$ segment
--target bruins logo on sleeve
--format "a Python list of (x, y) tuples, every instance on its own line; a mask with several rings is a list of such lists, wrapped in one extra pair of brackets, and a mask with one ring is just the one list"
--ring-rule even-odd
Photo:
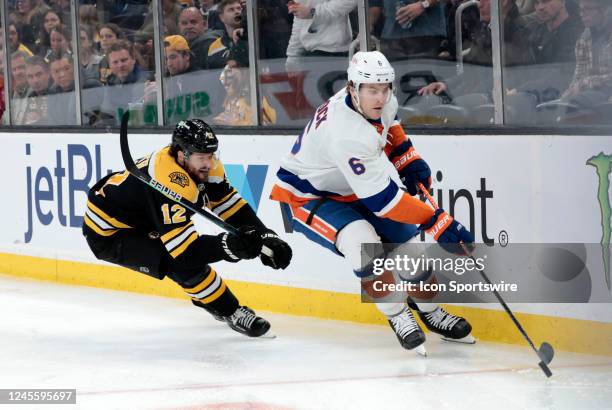
[(169, 178), (171, 183), (174, 183), (184, 188), (185, 187), (189, 186), (189, 178), (185, 173), (179, 172), (173, 172), (169, 174)]

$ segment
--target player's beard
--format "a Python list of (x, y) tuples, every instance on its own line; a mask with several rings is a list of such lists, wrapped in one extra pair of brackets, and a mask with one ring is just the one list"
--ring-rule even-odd
[(186, 161), (183, 166), (192, 179), (198, 184), (207, 182), (210, 169), (208, 168), (199, 168), (193, 167), (190, 163)]

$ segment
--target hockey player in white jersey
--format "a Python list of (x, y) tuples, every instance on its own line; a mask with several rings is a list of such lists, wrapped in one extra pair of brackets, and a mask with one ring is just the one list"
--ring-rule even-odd
[[(351, 60), (348, 69), (348, 86), (319, 107), (296, 141), (290, 154), (283, 157), (270, 198), (283, 203), (283, 208), (291, 215), (294, 230), (302, 233), (312, 240), (345, 257), (352, 265), (355, 275), (362, 279), (362, 287), (372, 295), (372, 289), (367, 289), (368, 283), (373, 283), (371, 269), (361, 261), (361, 243), (405, 243), (421, 231), (429, 233), (444, 247), (458, 249), (457, 243), (474, 243), (473, 235), (442, 209), (435, 211), (415, 197), (419, 181), (429, 189), (431, 182), (431, 172), (428, 165), (418, 154), (396, 118), (397, 102), (393, 92), (394, 70), (381, 52), (357, 52)], [(449, 340), (472, 341), (470, 324), (463, 318), (452, 315), (433, 303), (415, 303), (410, 298), (407, 303), (375, 303), (379, 310), (385, 314), (401, 345), (424, 354), (425, 335), (415, 320), (411, 310), (415, 310), (429, 329)]]

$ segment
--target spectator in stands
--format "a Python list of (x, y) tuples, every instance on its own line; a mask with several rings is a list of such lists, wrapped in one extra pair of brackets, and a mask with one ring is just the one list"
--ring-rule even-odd
[(112, 45), (116, 43), (119, 39), (123, 39), (124, 37), (123, 31), (116, 25), (112, 23), (105, 23), (100, 26), (98, 30), (98, 36), (100, 40), (100, 49), (102, 57), (103, 57), (99, 65), (100, 74), (99, 79), (103, 84), (107, 84), (107, 77), (111, 74), (111, 70), (109, 64), (107, 56)]
[(80, 46), (80, 52), (79, 59), (82, 75), (82, 81), (94, 80), (99, 81), (99, 67), (103, 57), (95, 50), (93, 41), (94, 31), (92, 27), (88, 25), (82, 24), (79, 26)]
[[(523, 22), (520, 18), (519, 12), (514, 0), (501, 0), (501, 11), (503, 16), (504, 42), (503, 62), (505, 66), (525, 65), (534, 62), (527, 48), (527, 42), (528, 32)], [(464, 59), (465, 62), (475, 64), (492, 65), (492, 39), (490, 26), (491, 14), (491, 0), (482, 0), (478, 6), (480, 14), (480, 25), (477, 26), (472, 37), (474, 45)]]
[(357, 2), (353, 0), (335, 0), (329, 1), (311, 0), (300, 3), (292, 1), (288, 3), (288, 12), (294, 16), (293, 26), (286, 53), (287, 57), (286, 66), (288, 72), (300, 71), (303, 64), (300, 58), (310, 56), (348, 56), (348, 51), (352, 38), (352, 32), (348, 16), (351, 11), (356, 8)]
[(285, 0), (259, 0), (257, 14), (259, 20), (260, 36), (259, 53), (261, 59), (274, 59), (286, 57), (286, 52), (292, 29), (293, 16), (290, 14)]
[(124, 34), (120, 27), (112, 23), (105, 23), (100, 26), (99, 29), (100, 47), (103, 55), (107, 55), (111, 46), (116, 43), (120, 39), (124, 39)]
[(9, 51), (11, 52), (18, 51), (22, 51), (31, 56), (33, 55), (32, 51), (21, 42), (19, 38), (19, 31), (17, 28), (15, 23), (11, 23), (9, 26)]
[(61, 26), (52, 29), (50, 33), (50, 47), (44, 55), (45, 60), (49, 62), (52, 54), (61, 54), (66, 53), (71, 54), (71, 31), (65, 27)]
[(536, 5), (537, 0), (517, 0), (517, 6), (520, 14), (523, 15), (527, 15), (534, 12)]
[(44, 2), (43, 0), (18, 0), (15, 4), (15, 11), (9, 15), (9, 21), (17, 24), (22, 30), (19, 34), (22, 42), (31, 50), (35, 50), (36, 37), (40, 30), (45, 12), (50, 9)]
[(218, 7), (219, 17), (225, 27), (220, 36), (213, 41), (208, 48), (206, 65), (208, 69), (224, 68), (231, 55), (237, 62), (240, 66), (244, 67), (248, 66), (248, 43), (245, 39), (245, 30), (243, 26), (242, 3), (238, 0), (222, 0)]
[(22, 51), (16, 51), (11, 54), (10, 64), (12, 76), (12, 87), (13, 89), (11, 94), (13, 98), (23, 98), (27, 95), (28, 87), (26, 73), (26, 61), (30, 56), (26, 53)]
[(71, 54), (61, 52), (50, 55), (50, 70), (54, 83), (50, 89), (50, 99), (52, 100), (49, 106), (49, 120), (55, 125), (71, 125), (76, 124), (76, 100), (74, 92), (74, 62)]
[(136, 62), (132, 45), (126, 40), (119, 40), (110, 47), (108, 57), (111, 70), (111, 74), (108, 79), (108, 85), (118, 85), (136, 83), (146, 81), (150, 73), (142, 70), (140, 66), (136, 64)]
[[(78, 9), (79, 15), (79, 23), (82, 25), (87, 25), (95, 29), (99, 24), (98, 16), (97, 11), (95, 4), (81, 4)], [(92, 40), (96, 43), (99, 43), (99, 38), (94, 37)], [(97, 36), (97, 33), (94, 34)]]
[[(220, 80), (226, 90), (227, 95), (224, 101), (223, 106), (224, 111), (213, 118), (213, 123), (221, 125), (238, 126), (253, 125), (252, 117), (253, 113), (250, 101), (250, 94), (248, 80), (248, 69), (240, 68), (236, 60), (230, 59), (221, 73)], [(270, 105), (266, 98), (263, 96), (262, 105), (263, 126), (276, 123), (276, 112)]]
[[(170, 35), (179, 34), (178, 18), (183, 8), (181, 4), (176, 0), (162, 0), (163, 35), (167, 36)], [(148, 34), (153, 35), (153, 22), (154, 18), (153, 9), (153, 2), (151, 2), (149, 6), (149, 10), (142, 27), (140, 31)]]
[(61, 14), (64, 21), (70, 21), (70, 0), (48, 0), (49, 6)]
[(193, 55), (189, 47), (187, 40), (181, 35), (167, 36), (164, 40), (166, 69), (168, 75), (164, 82), (164, 96), (166, 105), (165, 116), (166, 123), (173, 123), (193, 117), (192, 106), (192, 96), (198, 89), (194, 81), (194, 76), (187, 75), (196, 71), (192, 64)]
[[(530, 24), (528, 39), (528, 47), (535, 64), (546, 65), (546, 75), (539, 75), (529, 76), (528, 80), (514, 89), (510, 90), (509, 95), (518, 91), (532, 93), (536, 98), (538, 103), (558, 99), (562, 91), (566, 89), (571, 79), (575, 63), (575, 55), (574, 50), (576, 42), (583, 30), (582, 22), (576, 17), (569, 14), (566, 6), (567, 0), (536, 0), (535, 5), (536, 9), (534, 13), (535, 19)], [(541, 70), (545, 67), (539, 67), (535, 69)]]
[(200, 10), (194, 7), (187, 7), (181, 11), (178, 22), (180, 34), (189, 41), (193, 41), (206, 32), (207, 28), (207, 23)]
[(50, 34), (52, 29), (60, 27), (64, 24), (60, 14), (55, 11), (50, 9), (44, 13), (43, 18), (43, 23), (38, 33), (38, 37), (36, 41), (36, 54), (44, 56), (51, 47), (50, 42)]
[(151, 0), (123, 0), (119, 1), (113, 0), (95, 0), (99, 20), (103, 22), (112, 22), (123, 28), (126, 32), (137, 31), (143, 26), (144, 20), (147, 14), (148, 6)]
[(211, 33), (207, 33), (207, 25), (206, 21), (198, 8), (192, 7), (188, 7), (183, 10), (179, 16), (179, 29), (180, 33), (188, 42), (191, 50), (194, 56), (193, 66), (204, 70), (207, 66), (206, 61), (210, 44), (216, 37), (220, 35), (220, 32), (215, 35)]
[(134, 36), (134, 45), (135, 57), (138, 64), (143, 70), (148, 71), (155, 71), (155, 54), (153, 40), (153, 33), (143, 32), (137, 32)]
[(570, 16), (566, 7), (566, 0), (535, 0), (535, 7), (536, 13), (539, 24), (533, 26), (528, 38), (529, 49), (536, 64), (545, 64), (575, 61), (575, 45), (577, 40), (584, 28), (580, 20), (577, 16)]
[(10, 66), (12, 75), (12, 87), (11, 98), (13, 117), (13, 121), (16, 123), (23, 123), (23, 119), (25, 115), (25, 111), (27, 103), (26, 97), (29, 90), (26, 75), (26, 61), (29, 57), (24, 51), (17, 51), (11, 54)]
[(49, 124), (49, 107), (48, 94), (50, 93), (51, 81), (50, 69), (48, 64), (41, 56), (32, 56), (26, 62), (26, 73), (29, 90), (27, 97), (27, 104), (25, 113), (22, 124), (27, 125), (45, 125)]
[[(527, 47), (527, 40), (528, 34), (519, 16), (518, 9), (514, 0), (502, 0), (503, 28), (504, 26), (503, 62), (505, 66), (524, 65), (534, 62)], [(492, 41), (490, 25), (491, 13), (490, 0), (480, 0), (479, 6), (480, 18), (480, 24), (476, 27), (472, 37), (472, 46), (464, 58), (465, 64), (492, 66)], [(440, 95), (451, 90), (456, 96), (471, 93), (483, 93), (490, 94), (492, 90), (492, 75), (485, 75), (469, 76), (466, 71), (463, 75), (459, 75), (444, 82), (433, 82), (417, 91), (419, 95), (432, 94)], [(506, 88), (515, 88), (508, 84)]]
[[(410, 58), (434, 58), (439, 54), (441, 43), (447, 37), (446, 26), (446, 0), (372, 0), (369, 4), (370, 8), (381, 9), (384, 22), (381, 35), (381, 51), (391, 60), (396, 60)], [(378, 24), (374, 20), (373, 25)]]
[(107, 83), (102, 104), (100, 111), (105, 114), (110, 118), (114, 118), (114, 123), (118, 124), (120, 115), (118, 115), (121, 110), (127, 110), (130, 103), (143, 102), (145, 95), (145, 82), (149, 79), (150, 73), (142, 70), (136, 62), (133, 47), (127, 40), (118, 40), (108, 49), (108, 59), (111, 72), (107, 79)]
[(166, 67), (170, 77), (177, 81), (177, 89), (180, 91), (183, 87), (178, 81), (179, 75), (193, 71), (191, 60), (192, 54), (187, 41), (182, 35), (172, 35), (167, 37), (164, 39)]
[(219, 12), (218, 8), (221, 0), (206, 0), (201, 3), (201, 10), (207, 21), (207, 25), (209, 30), (224, 30), (224, 25), (219, 18)]
[(49, 64), (51, 75), (53, 79), (53, 84), (50, 90), (51, 94), (60, 93), (64, 93), (74, 91), (74, 69), (72, 55), (67, 53), (60, 52), (51, 55)]
[[(440, 51), (438, 57), (451, 60), (456, 60), (457, 51), (456, 49), (457, 43), (455, 33), (456, 29), (455, 18), (457, 10), (461, 4), (468, 2), (470, 0), (449, 0), (447, 7), (447, 38), (441, 42)], [(472, 6), (463, 10), (461, 22), (462, 44), (462, 50), (468, 50), (471, 46), (471, 33), (474, 27), (479, 25), (480, 17), (478, 7)]]
[(585, 29), (578, 41), (575, 48), (576, 60), (576, 66), (572, 82), (562, 96), (563, 100), (569, 100), (583, 107), (590, 108), (608, 99), (612, 94), (612, 24), (611, 7), (609, 0), (580, 0), (579, 6), (581, 16)]

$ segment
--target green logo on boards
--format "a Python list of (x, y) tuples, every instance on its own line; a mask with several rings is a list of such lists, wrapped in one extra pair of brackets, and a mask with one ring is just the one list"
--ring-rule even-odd
[(610, 241), (612, 233), (612, 208), (610, 194), (610, 174), (612, 170), (612, 155), (607, 155), (602, 152), (587, 160), (586, 164), (595, 167), (599, 180), (597, 197), (600, 206), (601, 216), (602, 235), (601, 242), (605, 279), (608, 289), (611, 290), (610, 271)]

